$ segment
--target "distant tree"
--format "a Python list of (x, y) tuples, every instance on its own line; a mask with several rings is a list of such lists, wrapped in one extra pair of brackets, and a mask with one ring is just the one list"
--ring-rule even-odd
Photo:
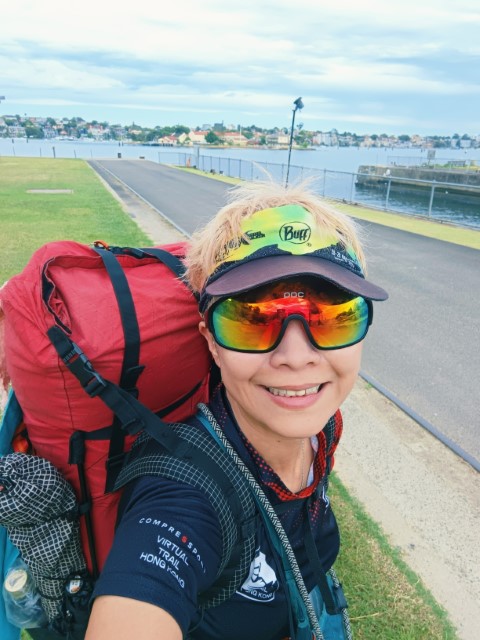
[(29, 138), (42, 139), (44, 138), (44, 133), (43, 129), (34, 125), (30, 122), (25, 127), (25, 131), (27, 139)]
[(409, 135), (403, 134), (398, 136), (398, 140), (401, 142), (409, 142), (411, 139)]
[(51, 127), (52, 127), (56, 126), (56, 122), (54, 118), (49, 117), (46, 119), (46, 123)]
[(448, 141), (438, 136), (434, 136), (432, 139), (434, 148), (444, 148), (450, 145)]
[(211, 131), (206, 134), (205, 139), (208, 144), (216, 144), (220, 142), (220, 138), (212, 131)]
[(266, 137), (267, 136), (263, 135), (261, 136), (260, 137), (259, 144), (262, 145), (266, 145)]
[(244, 137), (248, 139), (252, 139), (254, 136), (254, 134), (249, 130), (242, 130), (242, 135), (244, 135)]
[(184, 125), (176, 124), (173, 129), (173, 133), (178, 136), (182, 134), (182, 133), (189, 134), (190, 132), (190, 128)]

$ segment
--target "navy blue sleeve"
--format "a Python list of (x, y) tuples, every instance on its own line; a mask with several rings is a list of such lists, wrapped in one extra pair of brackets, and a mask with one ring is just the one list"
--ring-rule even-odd
[(95, 586), (94, 597), (102, 595), (116, 595), (147, 602), (160, 607), (172, 615), (185, 635), (197, 609), (197, 594), (213, 584), (221, 561), (222, 539), (217, 517), (209, 501), (201, 491), (188, 485), (156, 477), (144, 477), (135, 482), (116, 532), (113, 545), (101, 575)]

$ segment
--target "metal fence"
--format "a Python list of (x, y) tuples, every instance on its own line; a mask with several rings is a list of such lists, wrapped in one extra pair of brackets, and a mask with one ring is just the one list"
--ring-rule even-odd
[[(379, 177), (372, 185), (371, 174), (332, 171), (325, 169), (321, 170), (291, 165), (289, 173), (289, 183), (293, 184), (307, 178), (311, 179), (314, 190), (325, 198), (346, 203), (361, 204), (373, 208), (394, 212), (405, 213), (480, 229), (480, 186), (443, 182), (385, 176)], [(279, 182), (285, 182), (287, 164), (259, 162), (241, 159), (203, 155), (196, 153), (170, 153), (159, 155), (159, 162), (185, 167), (192, 167), (209, 173), (247, 180), (260, 180), (270, 177)], [(366, 185), (364, 178), (370, 178)]]

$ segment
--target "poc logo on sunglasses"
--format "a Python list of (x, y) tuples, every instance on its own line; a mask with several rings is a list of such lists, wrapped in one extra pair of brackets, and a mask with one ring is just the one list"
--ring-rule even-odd
[(296, 244), (306, 243), (310, 239), (311, 233), (311, 228), (305, 222), (293, 222), (284, 224), (280, 229), (279, 233), (281, 240), (285, 242), (290, 242)]
[(301, 291), (294, 291), (288, 292), (288, 291), (283, 293), (283, 297), (286, 298), (303, 298), (305, 297), (305, 293)]

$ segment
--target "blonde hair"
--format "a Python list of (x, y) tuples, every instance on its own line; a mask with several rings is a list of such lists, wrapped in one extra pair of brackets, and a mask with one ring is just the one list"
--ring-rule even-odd
[(345, 246), (354, 250), (364, 272), (366, 271), (365, 256), (360, 243), (358, 227), (352, 219), (339, 211), (331, 204), (314, 193), (310, 187), (311, 181), (305, 181), (296, 185), (285, 186), (272, 181), (264, 182), (246, 182), (232, 188), (229, 193), (228, 202), (205, 226), (197, 230), (192, 236), (185, 260), (187, 268), (185, 276), (193, 290), (197, 292), (201, 291), (208, 277), (214, 269), (220, 252), (232, 238), (243, 236), (248, 243), (249, 239), (242, 234), (241, 225), (244, 220), (260, 210), (287, 205), (300, 205), (309, 211), (314, 217), (319, 227), (327, 233), (333, 234)]

